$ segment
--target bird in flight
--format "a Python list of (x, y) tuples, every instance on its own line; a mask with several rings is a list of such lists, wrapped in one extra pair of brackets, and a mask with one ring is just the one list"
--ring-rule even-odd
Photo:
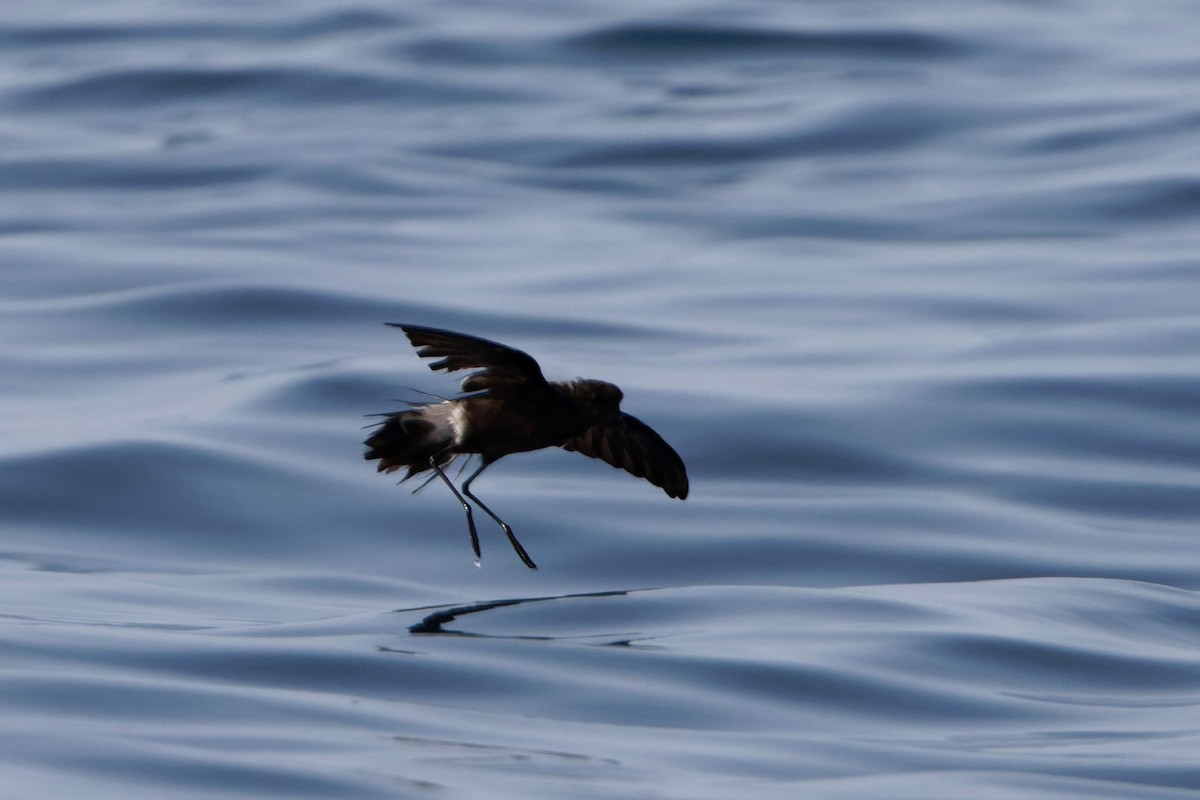
[[(474, 370), (461, 381), (462, 395), (437, 402), (413, 402), (408, 409), (382, 414), (384, 419), (365, 442), (367, 460), (378, 460), (377, 471), (389, 473), (407, 467), (403, 481), (428, 470), (433, 472), (417, 490), (440, 477), (464, 509), (477, 565), (481, 549), (469, 499), (501, 527), (518, 556), (531, 569), (537, 568), (509, 526), (470, 491), (471, 483), (489, 466), (506, 455), (556, 446), (601, 460), (661, 487), (670, 498), (686, 499), (689, 490), (685, 465), (674, 449), (646, 424), (619, 409), (623, 392), (613, 384), (596, 380), (546, 381), (536, 360), (524, 352), (492, 341), (450, 331), (407, 324), (386, 323), (404, 332), (420, 357), (441, 359), (428, 365), (435, 371)], [(478, 456), (481, 464), (461, 485), (461, 495), (443, 469), (461, 455)]]

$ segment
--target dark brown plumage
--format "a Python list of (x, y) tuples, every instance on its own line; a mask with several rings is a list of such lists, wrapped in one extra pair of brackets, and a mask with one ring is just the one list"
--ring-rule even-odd
[[(537, 568), (506, 523), (470, 492), (470, 484), (488, 466), (508, 454), (557, 446), (599, 459), (653, 483), (671, 497), (686, 498), (689, 490), (686, 469), (679, 455), (650, 427), (620, 410), (621, 390), (613, 384), (594, 380), (546, 382), (536, 361), (528, 354), (492, 341), (439, 329), (404, 324), (388, 323), (403, 330), (421, 357), (441, 359), (429, 365), (435, 371), (477, 370), (463, 378), (461, 396), (440, 402), (414, 404), (408, 409), (383, 415), (387, 418), (366, 441), (366, 460), (379, 460), (378, 471), (389, 472), (406, 467), (405, 480), (430, 469), (449, 487), (466, 512), (473, 549), (478, 559), (480, 550), (470, 505), (463, 499), (465, 495), (500, 525), (526, 566)], [(442, 469), (461, 454), (478, 455), (482, 465), (463, 482), (461, 495)]]

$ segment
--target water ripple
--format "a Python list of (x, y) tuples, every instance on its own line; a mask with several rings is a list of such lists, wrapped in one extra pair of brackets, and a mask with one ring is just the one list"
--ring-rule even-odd
[(782, 55), (804, 56), (835, 55), (850, 58), (895, 58), (936, 59), (962, 55), (966, 48), (963, 42), (922, 32), (908, 32), (891, 30), (859, 31), (783, 31), (760, 28), (743, 28), (677, 23), (630, 23), (575, 36), (572, 44), (589, 52), (615, 59), (648, 59), (707, 58), (736, 55), (766, 58)]

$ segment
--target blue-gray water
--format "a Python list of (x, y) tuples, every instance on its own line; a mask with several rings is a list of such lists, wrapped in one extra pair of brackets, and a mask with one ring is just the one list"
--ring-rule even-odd
[[(1190, 2), (840, 1), (187, 2), (44, 2), (6, 5), (0, 39), (0, 796), (7, 798), (795, 798), (1200, 798), (1200, 189), (1200, 4)], [(503, 460), (475, 484), (542, 566), (529, 572), (482, 515), (483, 567), (473, 566), (461, 510), (440, 484), (414, 496), (362, 460), (363, 425), (417, 391), (454, 392), (385, 320), (437, 325), (496, 339), (532, 352), (550, 378), (601, 377), (624, 387), (627, 409), (659, 430), (688, 461), (693, 493), (684, 504), (598, 461), (551, 451)]]

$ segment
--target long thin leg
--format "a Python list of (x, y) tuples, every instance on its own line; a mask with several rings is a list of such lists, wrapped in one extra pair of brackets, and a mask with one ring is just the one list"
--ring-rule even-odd
[(480, 564), (481, 554), (479, 539), (474, 522), (471, 506), (463, 498), (437, 463), (437, 458), (434, 456), (429, 459), (430, 466), (447, 486), (462, 506), (466, 514), (472, 547), (476, 558), (476, 564)]
[(515, 551), (526, 566), (536, 570), (537, 566), (530, 557), (516, 537), (511, 527), (491, 510), (475, 495), (470, 490), (470, 485), (476, 477), (478, 477), (491, 462), (486, 461), (466, 479), (462, 486), (463, 493), (496, 522), (503, 530)]

